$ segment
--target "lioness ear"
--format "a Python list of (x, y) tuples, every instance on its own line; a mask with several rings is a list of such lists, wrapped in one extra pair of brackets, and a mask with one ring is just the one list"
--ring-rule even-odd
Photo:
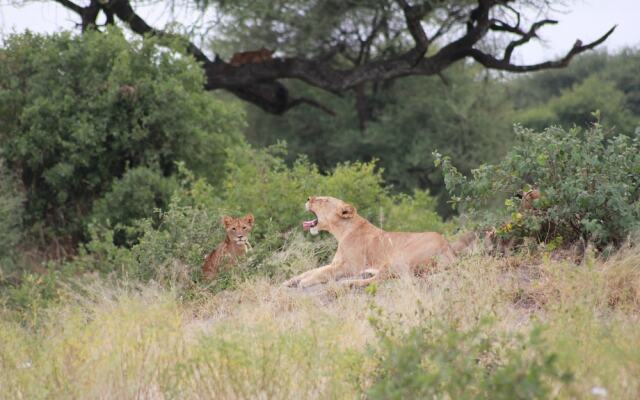
[(229, 216), (223, 216), (222, 221), (224, 227), (227, 228), (232, 224), (233, 220), (233, 218)]
[(253, 226), (254, 221), (254, 217), (253, 214), (249, 213), (244, 218), (244, 219), (248, 224)]
[(345, 219), (352, 218), (356, 213), (356, 208), (348, 204), (347, 205), (343, 206), (340, 212), (340, 216)]

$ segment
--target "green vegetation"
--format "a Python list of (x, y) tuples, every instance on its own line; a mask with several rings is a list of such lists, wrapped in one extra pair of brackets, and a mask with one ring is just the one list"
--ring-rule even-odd
[[(540, 133), (520, 127), (516, 128), (518, 142), (499, 164), (485, 165), (473, 171), (471, 180), (464, 176), (453, 166), (449, 158), (438, 156), (437, 162), (442, 163), (446, 183), (453, 196), (453, 201), (459, 203), (467, 210), (473, 212), (498, 196), (505, 198), (505, 206), (499, 213), (491, 212), (494, 224), (506, 215), (511, 215), (511, 221), (501, 227), (498, 233), (506, 237), (535, 237), (540, 241), (555, 241), (572, 243), (580, 239), (594, 243), (601, 249), (609, 245), (618, 246), (640, 228), (640, 138), (621, 135), (607, 135), (607, 129), (596, 123), (593, 128), (585, 131), (575, 128), (568, 131), (558, 127), (549, 128)], [(529, 191), (533, 187), (538, 188), (541, 197), (532, 202), (531, 207), (522, 207), (522, 201), (515, 196)]]
[[(367, 85), (340, 98), (295, 87), (338, 111), (335, 119), (302, 106), (280, 118), (205, 91), (202, 68), (187, 55), (154, 39), (126, 40), (118, 29), (100, 33), (9, 36), (0, 51), (0, 393), (9, 398), (424, 398), (567, 399), (594, 396), (633, 400), (640, 392), (639, 374), (640, 254), (632, 239), (640, 227), (640, 140), (635, 133), (640, 117), (639, 57), (636, 52), (585, 57), (568, 69), (516, 79), (501, 79), (473, 65), (457, 64), (439, 78), (415, 77)], [(283, 288), (280, 284), (288, 277), (330, 261), (337, 243), (328, 233), (313, 237), (303, 234), (299, 223), (309, 217), (302, 205), (310, 195), (332, 195), (352, 203), (363, 217), (388, 230), (454, 232), (463, 224), (495, 229), (502, 239), (528, 240), (526, 250), (503, 258), (489, 257), (479, 250), (423, 277), (402, 276), (357, 291), (335, 282), (307, 290)], [(221, 216), (251, 213), (256, 217), (251, 253), (209, 283), (199, 273), (204, 256), (224, 239)], [(595, 244), (595, 254), (585, 251), (580, 267), (563, 259), (553, 250), (580, 242)], [(518, 196), (536, 186), (542, 195), (525, 208)], [(302, 37), (292, 37), (282, 44), (301, 52), (309, 47)], [(351, 111), (364, 94), (366, 119)], [(230, 48), (257, 38), (239, 35)], [(460, 215), (452, 217), (447, 201), (453, 200)]]
[[(442, 230), (447, 227), (435, 212), (435, 202), (427, 193), (418, 191), (413, 195), (391, 195), (383, 183), (380, 171), (376, 171), (374, 164), (359, 163), (340, 165), (329, 175), (320, 175), (316, 167), (301, 158), (291, 169), (277, 155), (282, 149), (273, 147), (263, 152), (247, 148), (230, 155), (229, 160), (235, 167), (221, 184), (225, 191), (220, 193), (204, 179), (196, 179), (191, 172), (183, 168), (181, 172), (182, 187), (174, 195), (166, 210), (157, 212), (153, 217), (137, 220), (130, 226), (121, 225), (114, 229), (99, 225), (93, 225), (92, 239), (86, 246), (83, 256), (73, 261), (74, 268), (84, 271), (97, 270), (105, 272), (115, 271), (129, 277), (145, 281), (152, 280), (168, 283), (175, 273), (184, 272), (183, 289), (192, 290), (204, 256), (225, 237), (219, 222), (223, 214), (237, 215), (251, 211), (258, 222), (252, 233), (253, 253), (246, 264), (235, 270), (236, 278), (256, 275), (272, 277), (291, 271), (284, 262), (272, 260), (273, 252), (293, 245), (285, 237), (292, 235), (297, 238), (300, 223), (306, 216), (303, 205), (307, 197), (319, 193), (336, 196), (354, 204), (360, 214), (389, 229)], [(123, 228), (127, 232), (134, 231), (139, 235), (137, 241), (129, 247), (118, 246), (114, 239)], [(317, 243), (324, 248), (318, 260), (326, 260), (334, 246), (322, 236)], [(237, 284), (231, 277), (224, 274), (215, 287), (219, 290)], [(303, 265), (311, 266), (309, 261)]]
[(519, 335), (510, 338), (487, 331), (490, 325), (480, 323), (467, 331), (458, 326), (441, 326), (441, 321), (427, 320), (411, 329), (406, 333), (395, 335), (396, 325), (382, 329), (380, 364), (375, 384), (370, 389), (371, 398), (379, 399), (432, 398), (444, 397), (457, 398), (528, 399), (546, 399), (552, 396), (553, 386), (563, 387), (571, 382), (573, 377), (569, 372), (560, 373), (556, 367), (557, 355), (549, 350), (540, 336), (540, 329), (534, 327), (526, 338)]
[(431, 152), (436, 148), (458, 160), (462, 171), (467, 172), (484, 162), (489, 162), (503, 155), (513, 140), (510, 130), (510, 105), (504, 89), (498, 82), (483, 79), (481, 69), (461, 65), (447, 70), (445, 83), (438, 77), (415, 77), (379, 86), (366, 93), (371, 109), (367, 130), (361, 131), (357, 117), (352, 110), (356, 100), (355, 95), (340, 97), (322, 96), (322, 101), (339, 113), (334, 117), (297, 108), (285, 119), (251, 108), (249, 114), (250, 125), (247, 137), (251, 144), (263, 146), (285, 139), (293, 155), (287, 160), (292, 163), (294, 155), (305, 154), (323, 170), (329, 170), (339, 162), (377, 159), (384, 172), (384, 179), (397, 191), (411, 192), (414, 188), (427, 189), (439, 198), (439, 212), (449, 215), (441, 173), (434, 167)]
[(20, 190), (20, 186), (16, 177), (7, 168), (3, 160), (0, 158), (0, 265), (9, 263), (15, 252), (22, 235), (22, 218), (24, 197)]
[(559, 125), (568, 129), (574, 125), (583, 128), (597, 121), (592, 112), (600, 109), (600, 122), (616, 129), (618, 133), (631, 134), (640, 124), (640, 80), (634, 70), (640, 66), (640, 53), (636, 50), (625, 50), (615, 55), (608, 55), (601, 52), (582, 56), (567, 68), (562, 70), (547, 71), (516, 80), (511, 84), (512, 98), (516, 105), (515, 121), (520, 122), (529, 127), (541, 130), (551, 125)]
[[(46, 37), (29, 34), (10, 36), (0, 54), (0, 147), (7, 166), (20, 174), (26, 194), (25, 225), (47, 241), (70, 235), (74, 242), (85, 237), (87, 221), (95, 202), (108, 192), (110, 200), (118, 200), (128, 182), (135, 180), (132, 176), (122, 179), (129, 171), (143, 166), (149, 174), (153, 174), (154, 195), (166, 195), (168, 182), (162, 182), (177, 171), (175, 161), (184, 161), (188, 167), (212, 182), (221, 181), (228, 149), (241, 143), (242, 111), (233, 105), (229, 105), (202, 91), (203, 75), (194, 61), (175, 51), (159, 48), (153, 40), (126, 40), (118, 30), (106, 34), (92, 33), (75, 37), (67, 33)], [(148, 204), (146, 210), (132, 210), (128, 216), (120, 209), (105, 206), (104, 201), (97, 213), (104, 220), (109, 219), (114, 223), (125, 222), (143, 212), (148, 217), (154, 206)], [(157, 197), (154, 202), (158, 205), (166, 204), (169, 199)], [(140, 179), (141, 169), (134, 173)]]
[[(235, 288), (214, 295), (205, 290), (198, 301), (188, 301), (173, 290), (166, 290), (153, 283), (122, 280), (111, 281), (89, 277), (60, 289), (62, 301), (49, 304), (37, 320), (21, 319), (5, 308), (0, 317), (0, 379), (4, 396), (33, 398), (74, 397), (130, 398), (142, 394), (172, 398), (208, 398), (223, 395), (227, 398), (353, 398), (365, 393), (374, 398), (402, 398), (433, 394), (461, 398), (588, 398), (596, 387), (616, 399), (634, 399), (640, 387), (636, 378), (640, 364), (637, 323), (640, 256), (632, 249), (605, 263), (593, 262), (581, 269), (563, 262), (542, 262), (524, 257), (504, 261), (475, 256), (425, 279), (406, 277), (380, 284), (375, 294), (330, 286), (326, 293), (306, 293), (282, 288), (276, 280), (253, 277)], [(298, 246), (308, 245), (307, 239), (297, 238)]]

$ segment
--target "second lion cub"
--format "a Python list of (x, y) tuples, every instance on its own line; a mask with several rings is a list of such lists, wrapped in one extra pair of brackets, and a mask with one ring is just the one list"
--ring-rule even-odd
[(248, 236), (253, 228), (254, 218), (252, 214), (248, 214), (241, 218), (235, 218), (228, 216), (223, 216), (223, 224), (226, 231), (226, 238), (218, 247), (207, 256), (202, 267), (202, 273), (206, 279), (211, 280), (216, 278), (222, 266), (231, 265), (235, 265), (238, 258), (245, 255), (249, 247)]

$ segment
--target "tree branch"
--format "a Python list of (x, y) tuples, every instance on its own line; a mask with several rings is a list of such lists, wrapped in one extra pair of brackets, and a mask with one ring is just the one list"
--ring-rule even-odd
[(473, 48), (468, 50), (468, 55), (484, 66), (489, 68), (519, 73), (526, 72), (536, 71), (544, 69), (562, 68), (567, 66), (574, 56), (581, 53), (594, 48), (605, 41), (614, 31), (617, 26), (614, 26), (606, 33), (598, 39), (586, 45), (582, 45), (581, 41), (577, 39), (569, 52), (561, 59), (553, 61), (548, 61), (536, 64), (528, 65), (518, 65), (512, 64), (507, 60), (496, 58), (479, 50)]
[(520, 46), (530, 41), (532, 38), (537, 37), (537, 30), (541, 27), (545, 25), (553, 24), (557, 24), (557, 21), (548, 19), (544, 19), (546, 20), (539, 21), (533, 24), (528, 32), (520, 34), (522, 37), (520, 39), (510, 42), (507, 46), (504, 53), (503, 60), (509, 62), (511, 58), (512, 54), (516, 47)]
[(428, 10), (422, 8), (411, 6), (404, 0), (397, 0), (397, 2), (400, 6), (404, 14), (408, 29), (415, 42), (416, 47), (426, 50), (428, 43), (428, 38), (420, 22)]
[(81, 16), (82, 16), (84, 8), (68, 0), (54, 0), (58, 3), (70, 10)]
[[(595, 47), (605, 41), (614, 31), (615, 27), (594, 42), (584, 45), (577, 40), (572, 49), (561, 59), (530, 65), (517, 65), (510, 63), (514, 49), (532, 40), (542, 26), (557, 22), (552, 20), (543, 20), (535, 23), (525, 32), (520, 27), (520, 14), (509, 5), (510, 0), (476, 0), (475, 8), (464, 6), (452, 8), (447, 6), (445, 1), (435, 0), (428, 1), (419, 6), (411, 6), (407, 0), (394, 0), (403, 12), (406, 28), (416, 45), (401, 53), (380, 51), (373, 60), (363, 56), (358, 60), (354, 58), (354, 67), (338, 69), (332, 61), (334, 55), (344, 51), (344, 41), (324, 55), (312, 59), (302, 58), (276, 58), (257, 63), (249, 63), (238, 66), (233, 66), (216, 57), (212, 62), (203, 51), (190, 41), (186, 42), (187, 52), (202, 64), (206, 77), (205, 90), (223, 89), (273, 114), (281, 114), (301, 104), (313, 106), (331, 114), (335, 113), (313, 99), (292, 97), (281, 79), (296, 79), (318, 88), (337, 94), (360, 87), (367, 82), (382, 82), (409, 75), (438, 75), (452, 64), (465, 58), (472, 58), (487, 68), (516, 72), (525, 72), (566, 66), (574, 56)], [(163, 38), (173, 38), (178, 36), (155, 29), (149, 25), (134, 11), (129, 0), (93, 0), (88, 7), (82, 7), (69, 0), (54, 0), (83, 17), (83, 30), (87, 19), (95, 24), (95, 18), (100, 10), (105, 12), (108, 21), (113, 21), (113, 16), (127, 24), (133, 32), (142, 35), (151, 35)], [(467, 28), (460, 37), (444, 45), (433, 56), (425, 57), (430, 41), (422, 25), (422, 19), (428, 14), (436, 11), (437, 6), (448, 13), (437, 32), (436, 36), (452, 29), (456, 25)], [(489, 31), (504, 32), (519, 36), (506, 46), (502, 58), (497, 58), (474, 47)], [(518, 20), (515, 26), (491, 17), (492, 10), (497, 7), (505, 7), (516, 13)], [(362, 46), (370, 46), (383, 29), (385, 15), (375, 19), (369, 35), (360, 42)]]

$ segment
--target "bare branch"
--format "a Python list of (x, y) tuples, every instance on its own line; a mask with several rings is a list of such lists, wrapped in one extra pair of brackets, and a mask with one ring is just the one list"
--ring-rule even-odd
[(507, 46), (504, 53), (503, 60), (509, 62), (511, 58), (512, 54), (516, 47), (520, 46), (530, 41), (532, 38), (537, 37), (537, 30), (544, 25), (557, 24), (558, 21), (548, 19), (544, 19), (546, 20), (539, 21), (533, 24), (528, 32), (524, 33), (520, 39), (510, 42)]
[(84, 8), (68, 0), (55, 0), (55, 1), (63, 6), (68, 9), (76, 13), (81, 16), (82, 16), (84, 9)]
[(417, 47), (426, 50), (428, 43), (428, 38), (421, 24), (422, 19), (426, 13), (426, 10), (411, 6), (404, 0), (397, 0), (398, 3), (403, 11), (409, 32), (413, 38)]
[[(109, 4), (109, 8), (118, 18), (124, 22), (136, 33), (143, 35), (150, 35), (168, 38), (174, 38), (175, 36), (155, 29), (146, 23), (132, 8), (129, 0), (112, 0)], [(187, 45), (187, 52), (192, 55), (199, 61), (206, 63), (211, 62), (201, 49), (191, 42), (189, 41)]]
[(54, 0), (58, 3), (77, 14), (81, 17), (81, 22), (80, 26), (83, 32), (92, 27), (96, 27), (96, 21), (98, 14), (100, 10), (100, 5), (97, 0), (91, 0), (90, 5), (86, 7), (83, 7), (76, 4), (69, 0)]
[(369, 60), (370, 53), (370, 49), (372, 44), (379, 32), (386, 24), (386, 19), (383, 15), (378, 21), (379, 16), (377, 14), (373, 16), (372, 24), (372, 28), (370, 32), (364, 40), (361, 40), (361, 44), (359, 53), (356, 61), (356, 65), (360, 65), (364, 60), (365, 62)]
[(469, 49), (468, 55), (484, 66), (489, 68), (519, 73), (549, 69), (566, 67), (574, 56), (581, 53), (594, 48), (605, 41), (614, 31), (617, 26), (614, 26), (606, 33), (598, 39), (586, 45), (582, 45), (581, 41), (577, 40), (570, 51), (561, 59), (553, 61), (549, 61), (531, 65), (518, 65), (512, 64), (508, 61), (503, 59), (498, 59), (477, 49)]

